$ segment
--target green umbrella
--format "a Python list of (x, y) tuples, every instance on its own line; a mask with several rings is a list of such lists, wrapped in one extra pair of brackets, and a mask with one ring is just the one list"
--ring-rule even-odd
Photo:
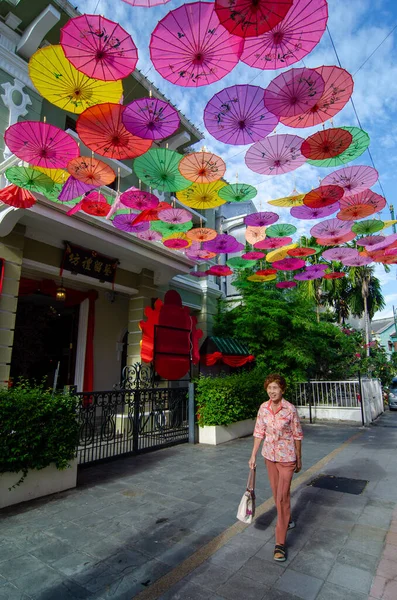
[(289, 236), (295, 233), (297, 229), (294, 225), (288, 224), (283, 224), (275, 224), (270, 226), (266, 228), (266, 237), (282, 237)]
[(193, 224), (191, 220), (187, 222), (178, 224), (174, 223), (168, 223), (161, 221), (152, 221), (150, 227), (151, 229), (160, 233), (165, 236), (175, 233), (181, 232), (185, 232), (193, 228)]
[(226, 261), (226, 264), (230, 267), (237, 269), (242, 269), (249, 268), (253, 267), (256, 263), (258, 261), (254, 260), (246, 260), (242, 258), (238, 257), (233, 257)]
[(339, 155), (328, 159), (318, 160), (307, 159), (307, 163), (318, 167), (334, 167), (342, 165), (352, 161), (361, 155), (368, 148), (370, 141), (369, 135), (364, 131), (357, 127), (342, 127), (338, 128), (349, 132), (352, 136), (352, 141), (349, 147)]
[(53, 202), (61, 204), (68, 206), (73, 206), (82, 199), (82, 196), (78, 198), (71, 200), (72, 201), (63, 202), (58, 199), (58, 197), (63, 187), (63, 185), (54, 183), (52, 190), (46, 191), (43, 195), (48, 199)]
[[(359, 222), (356, 222), (351, 228), (354, 233), (364, 235), (369, 235), (373, 233), (377, 232), (383, 229), (384, 222), (378, 219), (370, 219)], [(357, 242), (359, 246), (359, 239)]]
[(180, 173), (178, 167), (180, 161), (183, 157), (181, 154), (165, 148), (160, 148), (156, 149), (152, 149), (134, 160), (133, 165), (134, 170), (139, 179), (143, 181), (149, 186), (162, 191), (175, 192), (185, 189), (191, 186), (192, 182), (184, 178)]
[(48, 176), (41, 172), (30, 167), (14, 166), (6, 170), (5, 173), (6, 178), (12, 183), (20, 187), (30, 190), (30, 191), (44, 194), (53, 190), (55, 184)]
[(219, 197), (228, 202), (245, 202), (250, 200), (254, 198), (257, 194), (256, 188), (248, 184), (240, 183), (232, 184), (223, 187), (218, 193)]

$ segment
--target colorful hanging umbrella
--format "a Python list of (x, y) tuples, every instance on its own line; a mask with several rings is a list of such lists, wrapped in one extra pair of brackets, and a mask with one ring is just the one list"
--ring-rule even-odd
[(191, 220), (191, 214), (187, 210), (175, 208), (170, 208), (163, 210), (159, 211), (158, 214), (159, 220), (168, 223), (185, 223)]
[(289, 236), (294, 234), (298, 230), (295, 226), (291, 224), (275, 224), (277, 225), (272, 225), (266, 229), (266, 233), (267, 237), (272, 238), (279, 238)]
[(210, 268), (207, 272), (207, 274), (211, 275), (220, 276), (229, 276), (233, 274), (233, 272), (228, 266), (218, 265), (214, 265), (210, 267)]
[(281, 198), (274, 200), (268, 201), (268, 205), (269, 204), (273, 206), (284, 207), (288, 207), (303, 206), (303, 199), (306, 194), (298, 194), (297, 190), (293, 190), (292, 194), (289, 196)]
[(259, 36), (271, 30), (285, 17), (292, 5), (293, 0), (215, 0), (215, 10), (221, 23), (230, 33), (245, 38)]
[(82, 202), (81, 206), (81, 210), (88, 214), (100, 217), (106, 217), (109, 212), (111, 207), (103, 196), (99, 194), (100, 198), (95, 198), (96, 194), (91, 197), (85, 197)]
[(356, 203), (358, 204), (348, 206), (342, 209), (337, 213), (336, 217), (341, 220), (351, 221), (352, 220), (358, 220), (366, 217), (372, 215), (375, 211), (374, 207), (366, 204), (360, 204)]
[(330, 273), (326, 273), (323, 277), (325, 279), (337, 279), (344, 278), (346, 275), (346, 273), (342, 272), (328, 272)]
[(367, 205), (373, 207), (374, 212), (378, 212), (382, 210), (386, 205), (386, 201), (384, 197), (376, 193), (369, 189), (362, 191), (356, 194), (350, 195), (346, 195), (342, 198), (340, 204), (342, 210), (351, 206), (360, 205)]
[(16, 123), (7, 128), (4, 135), (4, 140), (10, 151), (22, 160), (36, 166), (53, 169), (66, 167), (69, 161), (79, 155), (79, 148), (77, 142), (69, 135), (57, 127), (40, 121), (26, 121)]
[[(371, 251), (372, 248), (378, 244), (384, 241), (384, 236), (375, 236), (372, 235), (365, 237), (358, 240), (357, 243), (358, 246), (362, 246)], [(351, 228), (355, 227), (355, 225)], [(362, 223), (359, 224), (362, 225)]]
[(352, 166), (343, 168), (329, 174), (321, 182), (321, 186), (328, 185), (337, 185), (344, 188), (344, 197), (359, 193), (373, 186), (378, 179), (378, 172), (374, 168), (367, 166), (360, 165), (358, 166)]
[(260, 282), (266, 282), (271, 281), (276, 279), (276, 275), (261, 276), (256, 274), (254, 274), (247, 277), (247, 281)]
[(190, 221), (183, 223), (166, 223), (159, 220), (151, 221), (150, 228), (163, 234), (163, 237), (168, 237), (175, 233), (184, 233), (190, 230), (194, 224)]
[(8, 181), (22, 188), (35, 192), (41, 193), (43, 194), (52, 190), (54, 186), (54, 182), (47, 176), (41, 172), (29, 167), (17, 166), (8, 168), (5, 172), (5, 176)]
[(301, 128), (314, 126), (329, 120), (342, 110), (352, 95), (354, 85), (352, 77), (346, 70), (336, 66), (323, 66), (315, 69), (321, 76), (325, 84), (324, 91), (321, 97), (312, 108), (299, 115), (290, 117), (283, 117), (279, 120), (287, 126)]
[(265, 106), (263, 97), (264, 91), (260, 86), (246, 85), (236, 85), (223, 89), (212, 97), (207, 104), (204, 111), (204, 123), (209, 133), (218, 140), (225, 143), (235, 145), (245, 145), (261, 140), (274, 130), (279, 121), (278, 117), (269, 112)]
[(218, 254), (236, 253), (244, 249), (244, 244), (238, 242), (233, 236), (226, 234), (219, 234), (216, 238), (203, 244), (203, 249), (211, 252), (215, 252)]
[(62, 190), (57, 198), (62, 202), (67, 202), (78, 198), (96, 188), (95, 186), (86, 184), (70, 175), (66, 182), (63, 186)]
[(143, 155), (134, 160), (133, 165), (134, 170), (138, 177), (148, 185), (156, 189), (164, 191), (173, 192), (182, 190), (190, 186), (191, 182), (183, 177), (179, 171), (179, 163), (182, 158), (181, 154), (165, 148), (157, 148), (150, 150)]
[(179, 250), (188, 248), (191, 244), (191, 241), (187, 239), (183, 232), (177, 232), (166, 236), (163, 240), (163, 245), (171, 249)]
[(16, 208), (22, 208), (24, 209), (32, 207), (36, 203), (36, 199), (34, 196), (29, 190), (25, 189), (13, 184), (11, 184), (0, 190), (0, 202)]
[(240, 183), (230, 184), (221, 189), (218, 195), (227, 202), (246, 202), (254, 198), (257, 194), (256, 188), (248, 184)]
[(352, 134), (348, 130), (348, 128), (333, 128), (321, 130), (306, 138), (301, 147), (301, 152), (308, 160), (312, 164), (320, 166), (329, 166), (327, 165), (318, 165), (318, 161), (327, 162), (327, 160), (342, 154), (351, 145), (353, 138)]
[(159, 199), (155, 195), (137, 188), (132, 187), (127, 190), (121, 194), (120, 198), (120, 202), (129, 208), (135, 209), (140, 211), (148, 209), (157, 207), (159, 203)]
[(182, 176), (192, 182), (204, 184), (216, 181), (222, 178), (226, 170), (226, 164), (220, 157), (209, 152), (201, 151), (202, 152), (192, 153), (187, 155), (179, 162), (179, 170)]
[(131, 134), (123, 125), (122, 118), (125, 107), (119, 104), (109, 103), (104, 103), (86, 109), (79, 117), (76, 124), (76, 130), (82, 142), (94, 152), (104, 157), (120, 160), (131, 158), (135, 158), (145, 153), (152, 146), (152, 141), (142, 139)]
[(396, 224), (397, 224), (397, 220), (384, 220), (382, 229), (385, 229)]
[(212, 3), (200, 2), (196, 2), (183, 5), (169, 12), (157, 25), (151, 36), (150, 45), (150, 54), (153, 65), (163, 78), (175, 84), (186, 87), (196, 87), (213, 83), (219, 80), (232, 71), (238, 62), (242, 51), (243, 43), (242, 39), (229, 33), (220, 23)]
[(362, 256), (358, 255), (360, 256), (349, 258), (344, 259), (341, 261), (344, 266), (353, 267), (358, 267), (367, 265), (371, 263), (372, 259), (368, 257)]
[(363, 221), (359, 223), (355, 223), (352, 227), (352, 231), (358, 234), (363, 235), (367, 235), (375, 233), (384, 229), (384, 222), (378, 219), (371, 219), (369, 220)]
[(318, 44), (325, 30), (328, 16), (327, 0), (294, 0), (293, 4), (284, 19), (270, 31), (256, 38), (245, 40), (241, 61), (252, 67), (267, 70), (272, 70), (284, 68), (301, 60)]
[(302, 258), (305, 257), (316, 254), (317, 252), (318, 251), (314, 248), (304, 247), (300, 247), (298, 248), (292, 249), (287, 252), (288, 255), (292, 257)]
[(258, 261), (254, 260), (248, 260), (238, 257), (234, 257), (227, 260), (226, 263), (228, 266), (237, 270), (240, 269), (244, 269), (253, 267), (256, 263)]
[(49, 169), (37, 166), (35, 166), (35, 169), (43, 173), (49, 177), (54, 183), (62, 185), (66, 182), (70, 175), (66, 170), (62, 169)]
[(303, 201), (305, 205), (311, 208), (321, 208), (326, 207), (332, 205), (336, 203), (341, 199), (344, 194), (344, 190), (341, 186), (333, 185), (323, 185), (319, 187), (314, 189), (310, 192), (306, 194)]
[(287, 134), (282, 134), (269, 137), (252, 145), (247, 152), (245, 156), (245, 163), (252, 171), (266, 175), (279, 175), (296, 169), (305, 163), (307, 159), (300, 153), (300, 148), (304, 139), (298, 136)]
[(346, 258), (352, 258), (358, 256), (358, 252), (355, 248), (341, 247), (339, 248), (334, 248), (326, 250), (322, 253), (322, 257), (327, 260), (340, 262)]
[[(371, 245), (371, 252), (375, 252), (379, 250), (382, 250), (389, 247), (392, 244), (397, 241), (397, 234), (393, 234), (383, 238), (383, 240), (377, 244)], [(360, 240), (361, 244), (362, 240)]]
[(322, 278), (325, 272), (317, 271), (310, 272), (306, 270), (305, 272), (299, 273), (294, 276), (294, 279), (300, 281), (308, 281)]
[(319, 246), (336, 246), (352, 240), (357, 236), (354, 232), (350, 231), (351, 232), (342, 233), (338, 235), (321, 238), (316, 238), (316, 241)]
[(315, 69), (302, 68), (294, 68), (284, 72), (273, 79), (265, 90), (264, 95), (264, 102), (267, 109), (272, 113), (279, 117), (294, 117), (301, 114), (315, 106), (321, 97), (324, 91), (325, 84), (321, 74), (314, 70)]
[[(334, 130), (343, 132), (345, 142), (347, 139), (347, 135), (351, 136), (351, 143), (340, 153), (331, 157), (324, 156), (325, 152), (323, 154), (324, 159), (320, 159), (320, 153), (316, 155), (319, 157), (316, 161), (314, 156), (308, 157), (308, 163), (320, 167), (332, 167), (339, 166), (352, 161), (359, 157), (368, 148), (370, 141), (369, 135), (361, 129), (356, 127), (341, 127)], [(324, 151), (329, 147), (326, 143), (322, 146)], [(327, 132), (333, 130), (325, 130), (322, 132), (318, 132), (318, 134)], [(338, 143), (335, 141), (335, 149), (338, 149)], [(302, 146), (301, 150), (304, 155), (303, 146)]]
[(189, 188), (176, 193), (178, 200), (189, 207), (201, 210), (204, 210), (225, 204), (225, 200), (221, 199), (218, 194), (219, 190), (226, 186), (226, 183), (222, 181), (216, 181), (206, 184), (195, 183), (191, 184)]
[(54, 185), (52, 189), (44, 193), (45, 197), (49, 200), (56, 203), (62, 203), (58, 198), (63, 188), (64, 187), (60, 184), (55, 184), (54, 182)]
[(266, 269), (261, 269), (256, 271), (255, 274), (259, 276), (266, 277), (270, 275), (273, 275), (277, 274), (278, 270), (275, 268), (268, 268)]
[(280, 248), (289, 244), (293, 241), (291, 237), (273, 237), (271, 238), (266, 238), (253, 244), (256, 249), (275, 249)]
[(208, 261), (215, 257), (216, 257), (217, 253), (201, 249), (192, 249), (192, 247), (186, 251), (186, 257), (190, 259), (190, 260), (199, 261)]
[(149, 230), (150, 226), (150, 222), (142, 222), (138, 224), (134, 224), (135, 214), (120, 214), (115, 216), (112, 222), (115, 227), (123, 231), (131, 233), (138, 233), (143, 232)]
[(338, 210), (340, 206), (338, 202), (329, 205), (318, 208), (312, 208), (306, 205), (300, 206), (292, 207), (290, 211), (291, 216), (298, 219), (308, 220), (324, 218), (333, 214)]
[(285, 258), (272, 263), (274, 268), (284, 271), (290, 271), (297, 270), (304, 267), (306, 263), (304, 260), (297, 258)]
[(74, 113), (81, 113), (88, 107), (107, 102), (118, 103), (122, 96), (123, 90), (121, 81), (111, 82), (106, 82), (90, 78), (75, 69), (65, 56), (61, 45), (50, 45), (38, 50), (31, 58), (29, 62), (29, 75), (39, 93), (51, 103), (67, 111)]
[(329, 265), (326, 263), (315, 263), (317, 264), (309, 265), (306, 268), (307, 273), (308, 272), (323, 272), (329, 268)]
[(121, 0), (124, 2), (132, 6), (142, 7), (149, 8), (156, 6), (165, 4), (169, 2), (171, 0)]
[(158, 140), (166, 138), (173, 134), (179, 128), (180, 122), (178, 111), (166, 101), (151, 97), (146, 97), (135, 100), (126, 106), (122, 117), (124, 125), (130, 133), (141, 138), (152, 140)]
[(248, 225), (245, 232), (245, 237), (247, 241), (251, 244), (254, 244), (260, 241), (265, 239), (266, 235), (266, 227), (264, 226), (260, 227)]
[(242, 259), (250, 261), (253, 260), (257, 261), (265, 257), (265, 253), (257, 251), (258, 252), (252, 251), (248, 252), (247, 252), (242, 255)]
[(274, 250), (273, 250), (267, 254), (266, 258), (267, 262), (273, 263), (275, 261), (280, 260), (285, 258), (289, 255), (287, 254), (290, 249), (296, 248), (299, 244), (293, 243)]
[(138, 60), (138, 54), (137, 49), (130, 35), (119, 24), (99, 15), (84, 14), (71, 19), (61, 28), (60, 42), (66, 57), (77, 70), (92, 78), (104, 81), (115, 81), (128, 77), (134, 70)]
[(203, 278), (208, 276), (208, 273), (203, 271), (192, 271), (188, 273), (190, 274), (188, 275), (193, 276), (199, 278)]
[(202, 243), (202, 242), (209, 241), (217, 237), (218, 234), (216, 230), (209, 228), (196, 228), (191, 230), (186, 234), (191, 240)]
[(277, 282), (276, 285), (277, 288), (284, 289), (293, 288), (297, 286), (296, 282), (292, 281), (283, 281), (281, 282)]
[(256, 227), (263, 227), (268, 226), (278, 221), (279, 217), (278, 213), (270, 212), (259, 212), (257, 213), (253, 213), (248, 215), (244, 218), (244, 222), (247, 226)]
[(350, 232), (352, 227), (353, 223), (352, 221), (340, 221), (339, 219), (333, 218), (321, 222), (315, 225), (310, 229), (310, 233), (313, 237), (322, 238), (329, 238), (334, 237), (345, 234)]
[(67, 166), (68, 172), (75, 178), (87, 184), (97, 187), (108, 185), (114, 181), (116, 176), (114, 171), (104, 162), (94, 158), (81, 156), (70, 161)]
[(160, 202), (153, 208), (148, 208), (141, 211), (136, 217), (133, 224), (138, 224), (139, 222), (148, 221), (158, 221), (160, 220), (158, 215), (160, 211), (172, 208), (171, 205), (165, 202)]
[(137, 237), (140, 239), (147, 241), (154, 242), (161, 241), (162, 237), (162, 233), (154, 231), (155, 230), (149, 230), (137, 233)]

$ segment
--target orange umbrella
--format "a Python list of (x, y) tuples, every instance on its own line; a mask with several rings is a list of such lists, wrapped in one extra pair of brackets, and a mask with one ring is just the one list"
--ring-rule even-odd
[(341, 209), (336, 215), (336, 218), (348, 221), (361, 219), (371, 215), (375, 212), (375, 208), (372, 206), (364, 204), (359, 204), (355, 205), (347, 206)]
[(120, 160), (131, 158), (135, 158), (145, 153), (152, 145), (152, 140), (145, 140), (130, 133), (125, 127), (122, 120), (122, 115), (125, 109), (125, 106), (113, 103), (105, 103), (96, 105), (86, 109), (78, 118), (76, 126), (77, 133), (84, 144), (96, 153), (109, 158)]
[(192, 240), (198, 242), (202, 242), (209, 241), (215, 239), (217, 235), (218, 235), (216, 231), (210, 228), (196, 228), (186, 232), (187, 237)]
[(195, 183), (209, 183), (221, 179), (225, 173), (226, 169), (226, 164), (218, 155), (203, 151), (201, 152), (189, 154), (182, 159), (179, 164), (179, 170), (182, 176)]
[(108, 185), (114, 181), (116, 176), (114, 171), (105, 163), (97, 159), (93, 158), (80, 156), (70, 161), (67, 167), (68, 172), (77, 179), (84, 183), (98, 187), (105, 185)]
[(265, 239), (266, 235), (266, 227), (264, 226), (261, 227), (247, 226), (245, 234), (245, 237), (248, 243), (253, 244), (254, 244)]
[(316, 249), (307, 247), (298, 247), (300, 248), (296, 248), (289, 250), (288, 250), (287, 254), (292, 257), (304, 257), (316, 254)]

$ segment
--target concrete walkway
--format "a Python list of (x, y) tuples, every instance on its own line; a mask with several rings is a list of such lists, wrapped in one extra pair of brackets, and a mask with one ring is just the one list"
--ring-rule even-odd
[[(270, 490), (264, 468), (258, 468), (257, 485), (258, 518), (252, 526), (236, 523), (236, 509), (244, 489), (252, 439), (246, 438), (217, 447), (184, 445), (81, 470), (78, 489), (0, 512), (0, 600), (69, 600), (73, 599), (156, 600), (298, 600), (367, 600), (373, 583), (372, 597), (395, 600), (392, 565), (397, 564), (397, 527), (390, 524), (397, 502), (397, 462), (394, 455), (397, 442), (397, 413), (386, 413), (377, 425), (365, 430), (345, 425), (306, 425), (303, 447), (304, 471), (295, 477), (293, 498), (296, 527), (289, 535), (289, 557), (287, 563), (277, 564), (272, 560), (274, 519)], [(359, 497), (306, 486), (319, 470), (328, 474), (369, 480), (365, 490)], [(386, 534), (389, 542), (380, 563)]]

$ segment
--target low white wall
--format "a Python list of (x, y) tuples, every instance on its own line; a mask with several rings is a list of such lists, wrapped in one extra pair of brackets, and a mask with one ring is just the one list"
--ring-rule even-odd
[(39, 470), (30, 470), (25, 479), (20, 485), (10, 490), (8, 489), (18, 482), (23, 473), (5, 473), (0, 475), (0, 509), (9, 506), (76, 487), (77, 475), (77, 459), (71, 462), (71, 467), (65, 470), (58, 470), (53, 463), (46, 468)]
[[(352, 421), (353, 422), (362, 423), (361, 412), (361, 408), (345, 408), (339, 407), (339, 408), (312, 406), (312, 417), (315, 419)], [(309, 407), (298, 406), (297, 408), (299, 416), (302, 418), (309, 419), (310, 415), (309, 411)]]
[(252, 434), (255, 424), (255, 419), (248, 419), (225, 426), (209, 426), (199, 427), (199, 443), (214, 445), (220, 444), (242, 437)]

